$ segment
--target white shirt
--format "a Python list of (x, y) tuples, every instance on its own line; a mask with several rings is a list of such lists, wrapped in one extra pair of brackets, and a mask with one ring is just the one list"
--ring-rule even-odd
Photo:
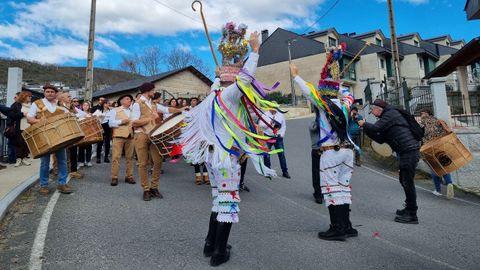
[[(266, 111), (263, 116), (264, 120), (268, 122), (272, 127), (275, 120), (277, 122), (281, 125), (281, 127), (276, 134), (283, 138), (285, 136), (286, 128), (286, 123), (285, 118), (283, 114), (277, 111), (274, 115), (270, 111)], [(259, 124), (263, 129), (265, 134), (269, 136), (274, 136), (274, 134), (273, 130), (268, 127), (263, 121), (259, 120)]]
[[(54, 100), (53, 103), (48, 101), (46, 98), (43, 98), (42, 101), (44, 104), (46, 108), (50, 113), (54, 113), (56, 111), (57, 107), (57, 100)], [(35, 102), (34, 102), (30, 108), (30, 109), (27, 114), (27, 117), (31, 117), (32, 118), (36, 117), (37, 113), (39, 112), (39, 108), (37, 106)], [(69, 112), (68, 111), (66, 108), (58, 106), (58, 107), (62, 108), (65, 112)]]
[(83, 119), (89, 116), (90, 115), (82, 110), (78, 109), (77, 110), (76, 114), (75, 114), (78, 119)]
[[(132, 110), (130, 118), (133, 121), (140, 119), (141, 114), (140, 105), (139, 103), (134, 103), (131, 110)], [(161, 113), (165, 114), (165, 115), (169, 113), (169, 108), (163, 105), (159, 104), (157, 104), (156, 109), (156, 111)], [(144, 101), (147, 106), (151, 109), (152, 109), (152, 103), (151, 99), (147, 99), (142, 95), (141, 94), (140, 99)]]
[(101, 110), (97, 109), (92, 115), (98, 118), (102, 124), (108, 123), (108, 114), (109, 114), (111, 110), (109, 110), (102, 112)]
[(121, 108), (117, 108), (113, 110), (111, 110), (108, 116), (108, 122), (110, 127), (112, 128), (116, 128), (120, 126), (121, 126), (121, 124), (122, 120), (120, 120), (116, 119), (117, 110), (119, 112), (121, 109), (131, 121), (132, 111), (130, 107), (126, 108), (122, 106)]

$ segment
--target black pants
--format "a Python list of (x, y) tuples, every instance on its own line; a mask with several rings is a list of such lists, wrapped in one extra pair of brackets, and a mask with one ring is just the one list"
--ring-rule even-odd
[(399, 168), (400, 172), (399, 176), (399, 180), (404, 190), (406, 199), (405, 200), (406, 205), (406, 209), (410, 211), (416, 212), (418, 208), (416, 200), (416, 192), (414, 180), (415, 176), (415, 171), (419, 161), (419, 150), (416, 150), (404, 153), (399, 155)]
[(77, 146), (73, 146), (69, 148), (68, 147), (70, 167), (70, 172), (77, 172), (78, 148)]
[(78, 162), (82, 163), (87, 162), (87, 163), (91, 161), (92, 151), (92, 145), (89, 145), (85, 146), (80, 146), (78, 150)]
[(240, 163), (241, 167), (241, 171), (240, 186), (242, 186), (244, 182), (244, 177), (245, 175), (248, 162), (248, 159), (244, 159), (246, 160), (242, 163)]
[[(203, 173), (208, 173), (207, 169), (204, 163), (200, 164), (194, 164), (194, 167), (195, 173), (201, 173), (203, 171)], [(201, 170), (202, 168), (202, 171)]]
[(317, 197), (322, 198), (322, 195), (320, 183), (320, 159), (321, 155), (318, 150), (314, 149), (313, 148), (311, 152), (312, 170), (312, 182), (314, 190), (314, 197), (317, 198)]
[(97, 144), (97, 159), (101, 159), (102, 146), (104, 145), (105, 150), (104, 148), (105, 159), (109, 157), (110, 149), (111, 133), (111, 129), (108, 124), (109, 123), (103, 123), (102, 126), (104, 132), (103, 135), (103, 141), (98, 143)]

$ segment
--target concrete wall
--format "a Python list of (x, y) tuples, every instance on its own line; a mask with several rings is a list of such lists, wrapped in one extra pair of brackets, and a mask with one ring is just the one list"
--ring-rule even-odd
[(480, 128), (476, 127), (469, 127), (471, 128), (456, 129), (455, 131), (460, 139), (466, 147), (470, 150), (474, 157), (474, 160), (464, 167), (458, 170), (452, 174), (455, 184), (467, 190), (475, 190), (480, 191), (480, 179), (479, 175), (480, 161)]
[(208, 85), (191, 72), (189, 71), (184, 71), (182, 72), (162, 80), (155, 83), (157, 90), (166, 90), (173, 94), (177, 97), (186, 97), (201, 96), (203, 97), (210, 93), (210, 86)]
[(419, 42), (417, 43), (420, 44), (420, 40), (415, 34), (412, 38), (399, 41), (401, 42), (415, 46), (416, 46), (415, 43), (415, 41)]
[(336, 41), (337, 39), (337, 46), (339, 42), (339, 37), (333, 32), (332, 32), (325, 35), (314, 38), (314, 40), (320, 41), (321, 42), (327, 47), (329, 47), (329, 37), (334, 38)]
[(382, 45), (385, 46), (385, 41), (382, 37), (381, 35), (377, 34), (376, 35), (371, 37), (361, 39), (364, 40), (362, 41), (369, 42), (374, 45), (377, 45), (376, 40), (377, 39), (383, 40), (382, 41)]
[[(401, 69), (402, 77), (406, 77), (407, 84), (410, 86), (413, 86), (418, 84), (421, 78), (425, 77), (424, 66), (421, 69), (418, 55), (414, 54), (411, 55), (406, 55), (400, 65)], [(425, 65), (425, 63), (422, 64)]]

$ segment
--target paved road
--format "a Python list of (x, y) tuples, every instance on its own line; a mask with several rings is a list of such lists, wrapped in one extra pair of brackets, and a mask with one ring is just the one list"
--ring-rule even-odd
[[(292, 179), (277, 178), (271, 181), (257, 175), (250, 165), (247, 174), (247, 184), (253, 192), (242, 193), (240, 223), (233, 226), (230, 241), (233, 247), (231, 260), (223, 268), (236, 269), (479, 269), (480, 255), (478, 248), (480, 244), (480, 200), (471, 197), (451, 201), (433, 196), (428, 190), (430, 183), (419, 183), (427, 189), (418, 189), (420, 225), (406, 225), (393, 222), (393, 212), (402, 205), (403, 198), (400, 186), (394, 179), (379, 174), (364, 167), (356, 168), (352, 182), (354, 204), (351, 218), (360, 235), (343, 243), (323, 241), (317, 238), (317, 232), (328, 228), (328, 210), (324, 207), (313, 202), (310, 178), (309, 138), (306, 129), (308, 119), (292, 121), (288, 123), (286, 142), (287, 158)], [(202, 248), (207, 229), (210, 207), (210, 190), (208, 186), (196, 186), (193, 182), (193, 167), (182, 164), (165, 164), (166, 174), (162, 176), (161, 189), (164, 199), (145, 202), (141, 200), (141, 189), (139, 185), (132, 186), (122, 182), (116, 187), (109, 186), (109, 168), (105, 163), (85, 171), (87, 179), (71, 182), (75, 190), (74, 195), (61, 195), (51, 217), (45, 242), (43, 269), (210, 269), (207, 259), (202, 257)], [(47, 199), (35, 197), (27, 203), (37, 203), (36, 207), (23, 206), (32, 211), (31, 215), (17, 215), (11, 222), (23, 230), (22, 244), (18, 246), (18, 252), (29, 256), (28, 249), (43, 209)], [(11, 257), (0, 260), (3, 265), (20, 267), (28, 264), (28, 258), (17, 258), (18, 262), (12, 263), (11, 252), (3, 252)], [(273, 166), (279, 167), (278, 159), (273, 157)]]

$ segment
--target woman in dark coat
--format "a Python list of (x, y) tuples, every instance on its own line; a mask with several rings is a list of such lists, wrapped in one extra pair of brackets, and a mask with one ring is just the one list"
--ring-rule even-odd
[(29, 151), (28, 147), (26, 143), (21, 135), (22, 131), (26, 129), (29, 125), (26, 119), (26, 115), (31, 105), (31, 100), (32, 96), (31, 92), (23, 90), (25, 91), (21, 91), (15, 103), (11, 104), (10, 118), (15, 122), (16, 133), (13, 139), (15, 147), (16, 155), (16, 160), (15, 167), (22, 165), (32, 165), (28, 160)]

